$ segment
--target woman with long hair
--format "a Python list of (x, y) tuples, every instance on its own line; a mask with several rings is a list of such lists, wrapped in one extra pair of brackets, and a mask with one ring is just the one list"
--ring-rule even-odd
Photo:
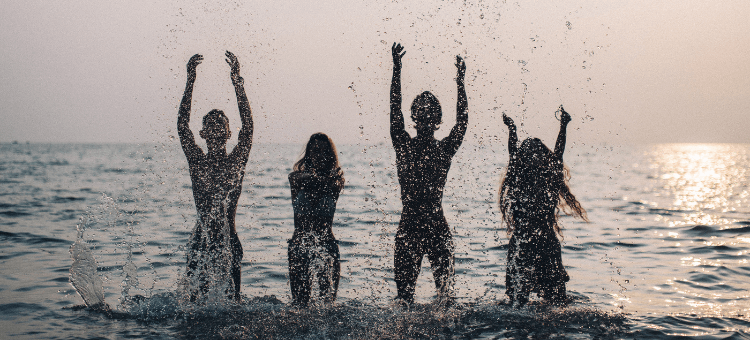
[(507, 253), (506, 292), (512, 303), (523, 306), (528, 301), (530, 292), (536, 292), (545, 300), (561, 303), (566, 301), (566, 283), (569, 277), (562, 263), (560, 242), (557, 236), (562, 235), (558, 218), (561, 210), (576, 217), (587, 220), (586, 212), (571, 192), (567, 182), (569, 174), (563, 163), (563, 155), (566, 139), (566, 127), (572, 118), (561, 106), (560, 129), (554, 152), (547, 147), (537, 138), (526, 138), (519, 148), (515, 125), (512, 119), (503, 114), (504, 123), (509, 127), (509, 145), (510, 161), (499, 191), (499, 204), (510, 239)]
[(288, 254), (291, 290), (294, 304), (304, 307), (308, 305), (313, 279), (317, 276), (320, 295), (326, 303), (333, 303), (336, 298), (340, 276), (339, 249), (332, 231), (332, 224), (338, 198), (345, 182), (339, 163), (335, 146), (329, 137), (322, 133), (315, 133), (310, 138), (302, 158), (296, 162), (289, 177), (294, 215), (295, 231), (289, 242)]

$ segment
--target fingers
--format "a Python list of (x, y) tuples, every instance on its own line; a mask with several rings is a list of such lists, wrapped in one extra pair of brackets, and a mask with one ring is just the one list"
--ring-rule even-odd
[(565, 111), (562, 105), (561, 104), (559, 109), (560, 111), (560, 121), (562, 124), (566, 124), (570, 122), (572, 119), (569, 113)]
[(195, 54), (190, 58), (189, 63), (199, 63), (203, 60), (203, 56), (200, 54)]
[(457, 55), (456, 58), (456, 62), (455, 66), (457, 67), (458, 75), (458, 79), (462, 80), (464, 76), (466, 68), (465, 62), (461, 56)]
[(188, 71), (192, 73), (195, 72), (197, 65), (201, 63), (203, 59), (203, 56), (199, 54), (194, 54), (190, 59), (187, 64)]
[(233, 65), (238, 64), (238, 60), (236, 56), (231, 52), (226, 50), (225, 55), (228, 58), (224, 60), (231, 66), (235, 66)]
[(503, 114), (503, 120), (504, 124), (508, 126), (509, 127), (513, 127), (514, 125), (514, 121), (504, 113)]
[(392, 47), (392, 53), (394, 57), (398, 57), (401, 58), (405, 54), (404, 49), (404, 47), (399, 43), (395, 43), (395, 41)]

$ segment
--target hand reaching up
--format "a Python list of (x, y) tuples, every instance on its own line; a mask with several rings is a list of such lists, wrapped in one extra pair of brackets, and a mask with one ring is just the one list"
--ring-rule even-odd
[(509, 129), (516, 129), (516, 127), (512, 118), (509, 117), (505, 114), (503, 114), (503, 121), (506, 126), (508, 126)]
[(456, 58), (457, 76), (456, 81), (459, 82), (463, 83), (465, 76), (466, 66), (464, 61), (461, 57), (457, 55)]
[(394, 42), (393, 46), (392, 47), (392, 54), (394, 66), (394, 68), (401, 68), (402, 64), (401, 60), (405, 54), (405, 52), (403, 46)]
[(227, 58), (225, 60), (229, 66), (230, 66), (231, 70), (230, 76), (233, 82), (236, 82), (242, 79), (240, 76), (240, 65), (237, 58), (232, 52), (226, 51), (225, 55)]
[(200, 54), (194, 54), (190, 59), (187, 64), (187, 70), (188, 78), (193, 79), (195, 79), (197, 66), (203, 61), (203, 56)]
[(570, 114), (565, 111), (562, 105), (560, 105), (560, 109), (559, 107), (561, 113), (560, 116), (560, 121), (562, 125), (566, 125), (571, 121), (571, 117)]

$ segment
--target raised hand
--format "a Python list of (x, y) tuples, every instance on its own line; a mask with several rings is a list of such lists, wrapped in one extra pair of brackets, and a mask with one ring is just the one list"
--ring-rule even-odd
[(226, 51), (225, 56), (228, 58), (224, 60), (228, 63), (231, 69), (231, 74), (230, 72), (231, 79), (235, 82), (241, 79), (240, 74), (240, 65), (237, 58), (232, 52)]
[(505, 114), (503, 114), (503, 121), (505, 125), (512, 129), (515, 129), (516, 127), (513, 120)]
[(188, 77), (194, 79), (196, 75), (196, 73), (197, 65), (201, 63), (203, 60), (203, 56), (199, 54), (194, 54), (190, 59), (187, 64), (187, 69)]
[(570, 114), (565, 111), (562, 105), (560, 105), (560, 109), (559, 107), (561, 113), (560, 117), (560, 121), (562, 125), (566, 125), (571, 121), (571, 117)]
[(394, 42), (393, 46), (392, 47), (392, 55), (393, 59), (394, 67), (401, 68), (402, 64), (401, 60), (405, 53), (403, 46)]
[(464, 60), (458, 55), (457, 54), (456, 59), (457, 75), (457, 79), (455, 79), (459, 82), (463, 82), (465, 76), (466, 66)]

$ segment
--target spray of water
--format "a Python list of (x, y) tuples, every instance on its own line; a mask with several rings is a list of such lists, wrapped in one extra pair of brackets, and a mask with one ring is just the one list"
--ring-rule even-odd
[(70, 281), (89, 308), (100, 310), (110, 310), (104, 299), (103, 284), (101, 277), (97, 273), (97, 263), (90, 248), (83, 238), (83, 236), (88, 220), (85, 216), (77, 226), (77, 237), (76, 242), (70, 247), (70, 253), (74, 261), (70, 269)]

